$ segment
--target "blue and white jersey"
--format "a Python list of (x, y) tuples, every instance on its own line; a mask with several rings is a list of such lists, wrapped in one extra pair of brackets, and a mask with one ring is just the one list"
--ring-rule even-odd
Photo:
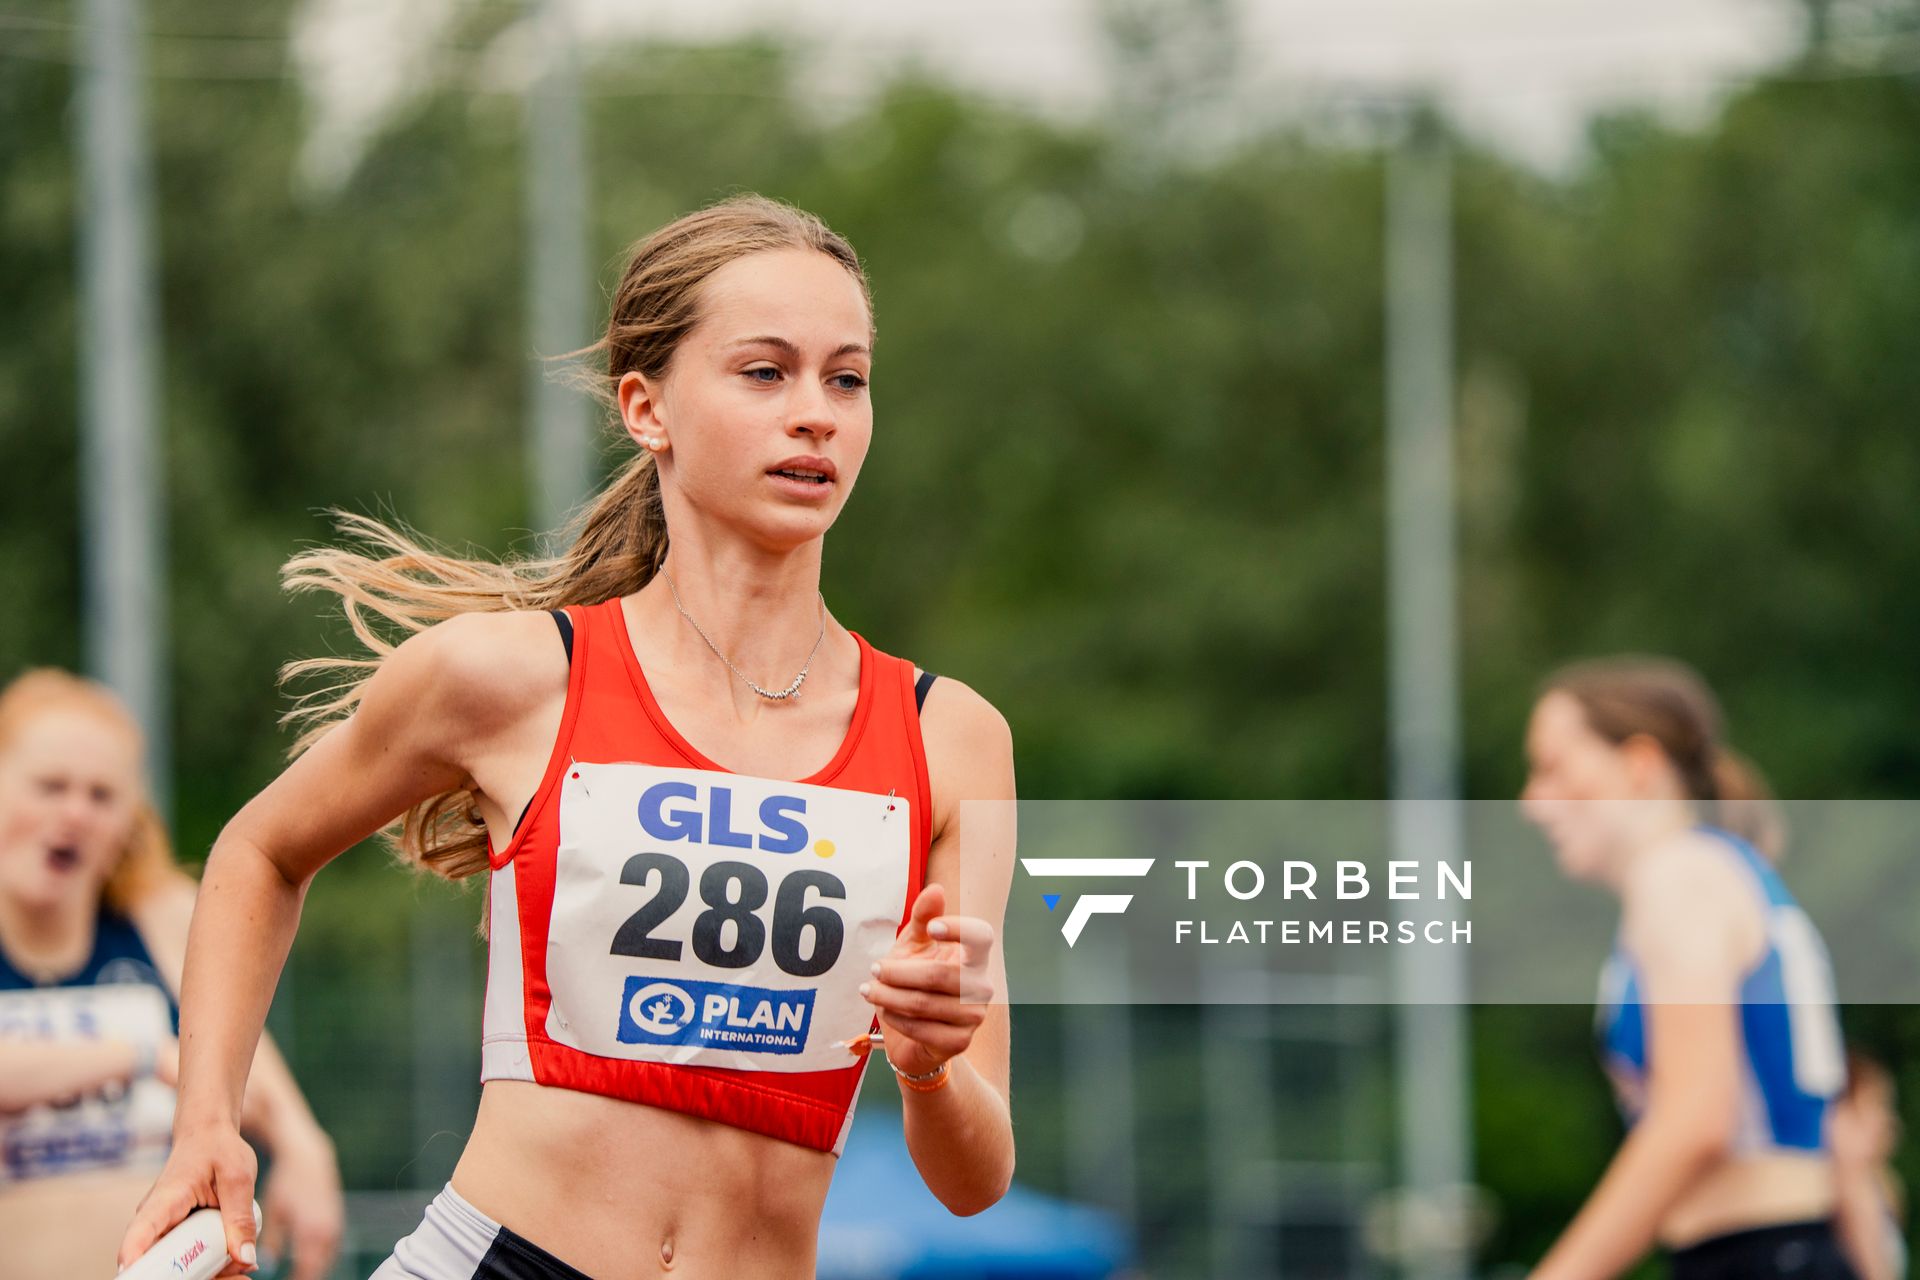
[[(1796, 903), (1773, 867), (1748, 842), (1718, 828), (1703, 826), (1698, 829), (1717, 838), (1743, 869), (1761, 902), (1769, 945), (1757, 963), (1743, 978), (1739, 992), (1743, 1047), (1741, 1120), (1734, 1150), (1744, 1153), (1768, 1150), (1819, 1151), (1826, 1149), (1824, 1114), (1845, 1083), (1845, 1064), (1828, 953), (1809, 917)], [(1650, 1047), (1641, 978), (1631, 956), (1617, 943), (1601, 974), (1598, 1016), (1601, 1055), (1624, 1117), (1631, 1124), (1644, 1107)]]
[[(0, 956), (0, 1037), (29, 1040), (114, 1039), (156, 1050), (178, 1034), (178, 1007), (132, 921), (102, 907), (96, 921), (94, 948), (81, 971), (55, 984), (38, 985)], [(117, 1084), (88, 1095), (58, 1100), (0, 1116), (0, 1196), (13, 1184), (65, 1174), (114, 1169), (157, 1171), (169, 1148), (175, 1096), (172, 1088), (149, 1076), (127, 1084)]]

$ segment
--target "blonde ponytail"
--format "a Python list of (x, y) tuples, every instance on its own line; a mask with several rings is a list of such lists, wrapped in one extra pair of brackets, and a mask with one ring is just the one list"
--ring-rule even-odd
[[(548, 609), (597, 602), (636, 591), (649, 581), (664, 558), (668, 539), (659, 500), (658, 475), (651, 454), (641, 454), (575, 519), (571, 546), (563, 556), (522, 558), (500, 562), (464, 559), (431, 545), (417, 535), (363, 515), (335, 512), (342, 538), (359, 541), (361, 549), (323, 548), (296, 555), (283, 567), (283, 583), (290, 592), (327, 592), (338, 596), (353, 633), (372, 656), (307, 658), (286, 663), (280, 674), (283, 684), (319, 678), (320, 685), (300, 695), (281, 721), (303, 727), (290, 752), (299, 755), (356, 708), (366, 680), (401, 640), (447, 618), (466, 613)], [(407, 810), (389, 838), (403, 857), (453, 881), (475, 874), (488, 867), (488, 840), (472, 789), (445, 792)]]

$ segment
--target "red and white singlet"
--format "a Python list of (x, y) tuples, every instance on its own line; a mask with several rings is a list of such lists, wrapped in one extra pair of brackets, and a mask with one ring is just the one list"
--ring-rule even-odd
[(866, 1060), (845, 1046), (878, 1024), (857, 988), (893, 943), (923, 882), (931, 834), (929, 785), (910, 662), (878, 652), (855, 632), (861, 659), (858, 697), (850, 728), (833, 760), (806, 780), (786, 781), (732, 773), (701, 755), (668, 722), (645, 681), (618, 600), (567, 609), (575, 628), (563, 721), (542, 782), (510, 843), (491, 857), (489, 977), (485, 1002), (481, 1078), (526, 1080), (669, 1108), (837, 1154), (844, 1144)]

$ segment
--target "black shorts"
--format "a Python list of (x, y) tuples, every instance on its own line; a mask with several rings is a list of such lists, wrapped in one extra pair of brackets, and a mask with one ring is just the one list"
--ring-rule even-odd
[(485, 1216), (462, 1198), (448, 1184), (428, 1207), (419, 1229), (398, 1243), (392, 1255), (373, 1274), (372, 1280), (592, 1280), (587, 1275)]
[(1856, 1273), (1840, 1248), (1829, 1221), (1821, 1220), (1750, 1229), (1713, 1237), (1669, 1254), (1673, 1280), (1857, 1280)]

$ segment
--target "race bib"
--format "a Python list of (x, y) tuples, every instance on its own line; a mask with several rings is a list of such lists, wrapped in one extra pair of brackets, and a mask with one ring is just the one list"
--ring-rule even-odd
[(874, 1011), (856, 989), (893, 943), (902, 914), (909, 870), (911, 819), (906, 798), (733, 774), (638, 764), (572, 764), (562, 782), (554, 901), (546, 957), (552, 999), (545, 1032), (553, 1040), (602, 1057), (776, 1072), (814, 1071), (850, 1065), (845, 1041), (868, 1032)]
[[(0, 1182), (147, 1163), (157, 1165), (168, 1149), (175, 1097), (174, 1090), (149, 1076), (130, 1085), (116, 1084), (94, 1094), (53, 1101), (0, 1119)], [(33, 1040), (62, 1039), (114, 1039), (142, 1045), (157, 1045), (172, 1035), (168, 1000), (158, 988), (146, 983), (112, 983), (100, 986), (68, 987), (0, 993), (0, 1038)]]

